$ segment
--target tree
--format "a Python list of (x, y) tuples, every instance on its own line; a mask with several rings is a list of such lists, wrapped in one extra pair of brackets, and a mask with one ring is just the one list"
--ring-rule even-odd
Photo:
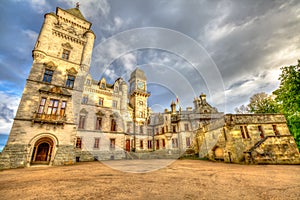
[(244, 105), (239, 106), (241, 107), (237, 107), (234, 109), (237, 114), (248, 114), (249, 112), (249, 107)]
[(278, 111), (278, 107), (276, 102), (272, 96), (265, 93), (266, 92), (262, 92), (260, 93), (255, 94), (251, 97), (250, 98), (250, 103), (248, 104), (249, 112), (252, 113), (277, 113)]
[(265, 92), (261, 92), (261, 93), (254, 94), (254, 95), (250, 97), (250, 101), (248, 105), (246, 106), (242, 105), (239, 107), (235, 108), (235, 112), (239, 114), (256, 113), (278, 113), (279, 109), (278, 108), (277, 102), (275, 101), (273, 96), (271, 95), (266, 94)]
[(297, 65), (286, 66), (281, 68), (281, 74), (279, 78), (280, 82), (279, 88), (272, 93), (277, 96), (275, 99), (279, 106), (280, 111), (285, 114), (289, 128), (290, 132), (294, 136), (299, 149), (300, 149), (300, 61), (299, 59)]

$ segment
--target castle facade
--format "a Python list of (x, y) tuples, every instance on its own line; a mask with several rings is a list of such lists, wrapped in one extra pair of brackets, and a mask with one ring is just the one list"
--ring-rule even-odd
[[(89, 73), (95, 35), (91, 29), (92, 24), (84, 18), (78, 7), (65, 10), (57, 7), (56, 13), (47, 13), (36, 43), (32, 52), (33, 62), (7, 143), (0, 156), (0, 168), (13, 168), (30, 166), (35, 164), (58, 165), (72, 164), (82, 161), (135, 158), (177, 158), (188, 149), (195, 149), (200, 156), (208, 156), (212, 159), (218, 158), (231, 162), (226, 145), (221, 139), (217, 141), (218, 145), (212, 145), (209, 150), (203, 151), (203, 138), (211, 138), (214, 134), (204, 136), (200, 134), (210, 123), (224, 118), (224, 113), (220, 112), (206, 101), (206, 95), (202, 94), (193, 100), (194, 108), (176, 109), (176, 105), (172, 100), (170, 108), (161, 113), (152, 113), (146, 101), (151, 94), (147, 90), (147, 78), (144, 72), (138, 68), (133, 71), (128, 82), (120, 78), (111, 83), (106, 82), (105, 77), (94, 81)], [(267, 122), (276, 126), (279, 122), (278, 128), (287, 135), (289, 134), (284, 117), (279, 120), (271, 120)], [(240, 152), (251, 149), (255, 143), (254, 141), (246, 147), (235, 151), (230, 150), (233, 155), (238, 154), (238, 162), (242, 162), (244, 157)], [(222, 126), (215, 129), (222, 135), (228, 116)], [(213, 137), (219, 138), (219, 134)], [(243, 126), (247, 126), (246, 121)], [(234, 146), (234, 142), (229, 143)], [(255, 141), (260, 137), (256, 137)]]

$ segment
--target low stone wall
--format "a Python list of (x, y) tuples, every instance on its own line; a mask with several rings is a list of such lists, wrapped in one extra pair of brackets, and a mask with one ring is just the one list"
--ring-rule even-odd
[(18, 168), (27, 166), (26, 165), (26, 159), (27, 149), (27, 145), (21, 144), (15, 144), (11, 145), (6, 145), (1, 153), (0, 158), (0, 169)]
[(116, 150), (114, 151), (77, 151), (76, 154), (76, 161), (79, 162), (86, 161), (103, 160), (112, 160), (117, 159), (115, 160), (124, 159), (126, 158), (125, 152), (121, 150)]
[(57, 149), (55, 157), (53, 163), (53, 165), (67, 165), (74, 164), (76, 162), (75, 157), (75, 153), (74, 146), (72, 145), (60, 145)]

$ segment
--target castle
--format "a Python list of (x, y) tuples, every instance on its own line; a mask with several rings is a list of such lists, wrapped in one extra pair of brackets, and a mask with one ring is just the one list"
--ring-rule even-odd
[[(172, 100), (170, 108), (161, 113), (152, 113), (147, 104), (147, 99), (151, 94), (147, 90), (147, 77), (141, 69), (137, 68), (132, 72), (129, 81), (129, 85), (120, 77), (111, 84), (106, 82), (105, 77), (94, 81), (89, 73), (95, 35), (91, 29), (92, 24), (84, 18), (78, 7), (65, 10), (57, 7), (56, 13), (47, 13), (44, 17), (44, 22), (32, 52), (33, 62), (6, 146), (0, 156), (0, 168), (13, 168), (29, 166), (35, 164), (58, 165), (72, 164), (81, 161), (135, 158), (177, 158), (189, 149), (195, 149), (200, 156), (207, 156), (211, 159), (220, 159), (226, 162), (234, 162), (238, 163), (246, 161), (248, 149), (250, 157), (266, 140), (264, 135), (260, 135), (262, 130), (266, 130), (266, 136), (275, 136), (277, 140), (270, 143), (281, 143), (283, 138), (289, 138), (289, 140), (284, 140), (285, 150), (289, 150), (289, 155), (299, 159), (298, 149), (293, 144), (293, 140), (289, 133), (284, 116), (280, 115), (262, 115), (260, 122), (255, 115), (233, 117), (220, 112), (206, 101), (206, 95), (202, 94), (193, 100), (194, 108), (189, 107), (185, 110), (176, 110), (176, 105)], [(242, 120), (238, 126), (231, 126), (236, 119)], [(251, 122), (249, 132), (246, 126)], [(203, 150), (204, 142), (207, 149)]]

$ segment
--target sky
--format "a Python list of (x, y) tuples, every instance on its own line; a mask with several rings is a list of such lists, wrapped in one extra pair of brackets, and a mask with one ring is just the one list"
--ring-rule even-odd
[[(91, 29), (95, 32), (96, 37), (90, 71), (95, 80), (99, 80), (103, 75), (111, 84), (116, 78), (121, 77), (128, 81), (130, 74), (137, 66), (146, 72), (148, 86), (147, 90), (151, 92), (148, 104), (155, 111), (163, 111), (178, 96), (182, 109), (193, 105), (193, 99), (203, 93), (207, 94), (208, 102), (222, 112), (229, 113), (234, 113), (234, 108), (248, 103), (250, 96), (259, 92), (265, 92), (269, 94), (279, 86), (280, 67), (296, 64), (300, 54), (300, 1), (294, 0), (212, 0), (208, 1), (200, 0), (101, 0), (80, 0), (80, 9), (85, 18), (93, 24)], [(31, 53), (43, 22), (44, 13), (55, 12), (57, 6), (63, 9), (74, 8), (77, 1), (65, 0), (11, 0), (1, 2), (0, 20), (2, 26), (0, 30), (0, 133), (8, 134), (10, 130), (32, 63), (32, 57)]]

